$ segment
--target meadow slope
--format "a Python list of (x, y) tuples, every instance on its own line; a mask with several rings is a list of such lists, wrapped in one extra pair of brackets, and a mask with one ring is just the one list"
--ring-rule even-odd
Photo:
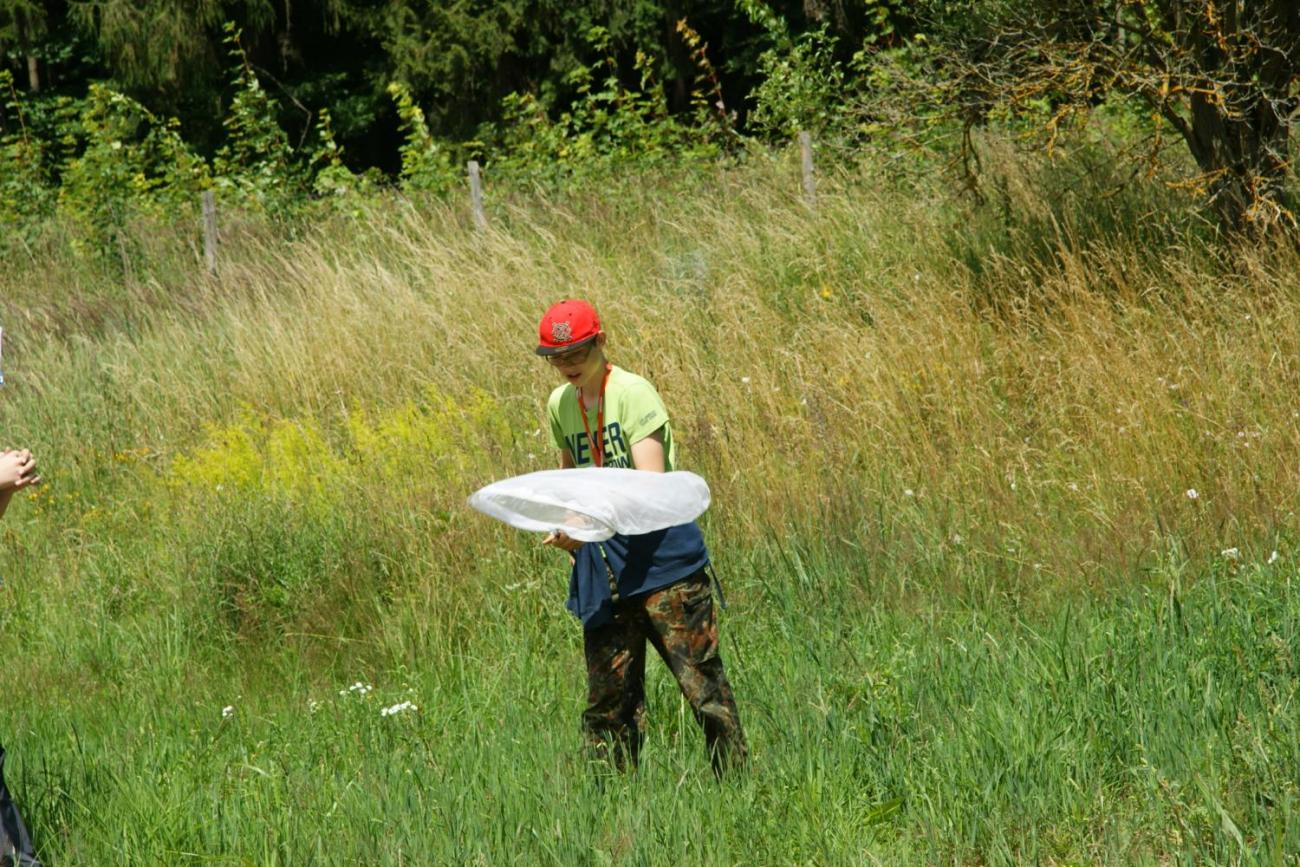
[[(1167, 192), (1133, 189), (1102, 199), (1066, 167), (1004, 159), (989, 201), (978, 207), (868, 165), (822, 177), (816, 214), (800, 203), (794, 161), (778, 156), (568, 193), (498, 196), (488, 231), (474, 232), (460, 204), (385, 197), (288, 234), (228, 217), (219, 279), (203, 277), (187, 226), (137, 226), (125, 260), (33, 254), (0, 269), (7, 380), (0, 402), (2, 440), (38, 451), (47, 485), (14, 505), (0, 529), (0, 736), (12, 753), (9, 774), (49, 864), (413, 864), (1284, 863), (1300, 852), (1299, 605), (1294, 593), (1300, 429), (1300, 256), (1291, 248), (1216, 249)], [(562, 606), (566, 572), (558, 554), (465, 508), (465, 496), (485, 482), (556, 462), (541, 417), (552, 374), (530, 351), (537, 315), (563, 295), (593, 300), (611, 331), (611, 357), (657, 383), (674, 417), (683, 465), (710, 480), (715, 504), (704, 524), (731, 603), (722, 618), (728, 665), (755, 754), (751, 775), (715, 785), (693, 724), (661, 666), (651, 676), (650, 742), (641, 772), (597, 787), (580, 761), (581, 634)]]

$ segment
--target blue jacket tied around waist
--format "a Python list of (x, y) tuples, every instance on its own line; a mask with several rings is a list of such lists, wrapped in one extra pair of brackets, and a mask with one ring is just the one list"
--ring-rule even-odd
[(612, 597), (606, 563), (615, 576), (619, 596), (626, 599), (664, 588), (694, 574), (709, 565), (709, 555), (698, 523), (691, 522), (651, 533), (632, 536), (616, 535), (601, 543), (585, 543), (575, 553), (566, 606), (588, 630), (604, 625), (612, 618)]

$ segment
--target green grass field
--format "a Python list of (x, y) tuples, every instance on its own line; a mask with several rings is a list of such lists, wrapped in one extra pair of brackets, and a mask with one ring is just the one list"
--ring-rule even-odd
[[(8, 776), (48, 864), (421, 864), (1294, 863), (1300, 850), (1296, 516), (1300, 459), (1300, 255), (1285, 246), (1226, 252), (1209, 244), (1172, 193), (1139, 187), (1102, 199), (1069, 167), (1002, 156), (990, 201), (978, 208), (870, 165), (824, 173), (816, 215), (799, 203), (797, 167), (788, 154), (561, 194), (497, 195), (488, 231), (475, 233), (461, 205), (390, 198), (285, 235), (227, 214), (220, 279), (204, 278), (188, 225), (134, 227), (125, 261), (60, 255), (57, 239), (0, 269), (7, 383), (0, 397), (2, 442), (38, 452), (47, 484), (14, 504), (0, 528), (0, 736), (11, 753)], [(715, 783), (694, 723), (662, 665), (652, 665), (648, 746), (639, 773), (598, 784), (583, 763), (578, 725), (584, 687), (580, 627), (562, 608), (567, 574), (560, 555), (467, 509), (464, 497), (487, 481), (555, 464), (541, 418), (552, 375), (530, 352), (536, 319), (549, 300), (586, 296), (602, 309), (615, 361), (656, 381), (674, 417), (683, 466), (708, 478), (715, 498), (704, 525), (731, 604), (722, 617), (724, 652), (754, 755), (749, 774)]]

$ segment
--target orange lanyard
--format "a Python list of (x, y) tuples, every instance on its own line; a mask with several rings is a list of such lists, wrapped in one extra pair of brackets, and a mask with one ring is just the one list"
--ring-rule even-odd
[(606, 364), (599, 395), (596, 432), (599, 439), (593, 439), (587, 416), (587, 410), (579, 387), (577, 395), (581, 417), (591, 450), (593, 463), (598, 468), (603, 467), (604, 452), (603, 435), (604, 429), (605, 395), (606, 387), (612, 368), (612, 364)]

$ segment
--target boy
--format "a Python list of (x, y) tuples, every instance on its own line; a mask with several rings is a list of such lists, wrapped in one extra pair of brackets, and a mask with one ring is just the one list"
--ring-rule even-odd
[[(582, 621), (588, 676), (588, 703), (582, 725), (593, 757), (612, 761), (619, 770), (636, 763), (643, 738), (646, 641), (650, 642), (672, 671), (703, 730), (715, 775), (744, 764), (748, 749), (720, 656), (708, 574), (709, 558), (699, 527), (693, 522), (646, 535), (614, 537), (603, 543), (583, 544), (556, 531), (543, 542), (569, 552), (573, 560), (567, 608)], [(549, 308), (540, 322), (537, 350), (567, 382), (552, 392), (546, 409), (562, 467), (628, 467), (657, 473), (674, 470), (675, 446), (666, 410), (654, 387), (645, 379), (610, 364), (605, 357), (606, 338), (594, 307), (581, 300), (564, 300)]]
[[(22, 867), (39, 867), (28, 832), (9, 793), (3, 777), (4, 749), (0, 745), (0, 865), (18, 865)], [(2, 517), (15, 493), (27, 487), (41, 483), (35, 460), (28, 450), (0, 450), (0, 517)]]

